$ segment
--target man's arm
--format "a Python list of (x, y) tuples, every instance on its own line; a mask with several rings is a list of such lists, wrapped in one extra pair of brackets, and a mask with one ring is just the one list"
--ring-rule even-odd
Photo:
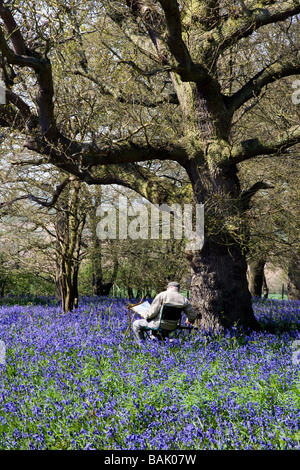
[(183, 309), (187, 317), (186, 324), (194, 323), (194, 322), (196, 318), (196, 313), (193, 308), (190, 302), (187, 299), (187, 302)]
[(162, 303), (162, 297), (160, 292), (154, 299), (148, 311), (144, 313), (141, 315), (143, 319), (149, 320), (157, 316), (161, 309)]

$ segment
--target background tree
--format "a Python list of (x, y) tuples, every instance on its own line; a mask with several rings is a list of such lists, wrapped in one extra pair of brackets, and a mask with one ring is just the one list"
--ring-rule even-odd
[[(78, 276), (79, 266), (83, 255), (82, 248), (82, 233), (85, 225), (87, 213), (90, 207), (89, 193), (83, 189), (84, 184), (74, 176), (63, 178), (61, 172), (45, 175), (40, 172), (35, 173), (35, 180), (22, 166), (13, 173), (6, 175), (2, 172), (2, 192), (4, 193), (0, 207), (2, 208), (2, 220), (3, 238), (6, 245), (12, 245), (18, 255), (18, 263), (26, 275), (34, 273), (40, 277), (47, 272), (48, 281), (52, 279), (52, 282), (56, 284), (56, 295), (62, 302), (63, 311), (68, 311), (78, 306)], [(61, 182), (53, 189), (55, 179)], [(16, 254), (10, 253), (10, 258), (15, 260)]]
[(60, 198), (58, 203), (59, 205), (56, 211), (55, 229), (57, 248), (57, 267), (58, 269), (56, 282), (58, 283), (62, 301), (62, 306), (64, 311), (70, 311), (74, 308), (78, 307), (79, 292), (78, 291), (78, 278), (79, 268), (82, 257), (82, 237), (87, 215), (86, 199), (83, 194), (81, 181), (77, 179), (70, 183), (65, 192)]
[[(239, 165), (258, 156), (288, 155), (288, 149), (300, 141), (300, 127), (297, 120), (268, 120), (265, 114), (261, 116), (261, 132), (252, 126), (243, 126), (243, 116), (247, 110), (247, 123), (251, 123), (252, 109), (260, 96), (260, 107), (268, 108), (269, 90), (284, 78), (299, 73), (300, 67), (298, 47), (299, 32), (296, 15), (300, 12), (298, 0), (280, 2), (247, 0), (243, 1), (196, 0), (189, 2), (142, 0), (87, 2), (78, 1), (62, 2), (56, 0), (36, 3), (28, 1), (25, 8), (22, 2), (0, 3), (0, 13), (3, 25), (0, 35), (0, 47), (3, 55), (2, 66), (5, 79), (7, 104), (0, 109), (0, 124), (24, 139), (25, 148), (39, 155), (34, 164), (51, 164), (74, 175), (89, 184), (119, 184), (134, 190), (152, 202), (184, 202), (192, 196), (195, 203), (205, 203), (205, 219), (206, 235), (202, 250), (188, 254), (192, 275), (191, 289), (193, 302), (203, 326), (213, 328), (237, 324), (256, 328), (246, 277), (246, 250), (248, 239), (246, 215), (251, 199), (264, 184), (260, 182), (242, 189), (238, 173)], [(185, 170), (189, 180), (189, 185), (166, 178), (163, 172), (157, 170), (157, 161), (177, 163)], [(259, 58), (246, 73), (240, 62), (240, 52), (259, 50)], [(281, 21), (289, 32), (275, 48), (271, 47)]]
[[(175, 278), (182, 281), (188, 274), (187, 264), (183, 258), (184, 250), (184, 240), (171, 240), (151, 239), (152, 228), (151, 209), (149, 204), (137, 197), (137, 194), (129, 190), (120, 192), (119, 188), (111, 188), (107, 191), (96, 188), (95, 205), (89, 217), (90, 237), (88, 255), (91, 259), (93, 282), (94, 287), (97, 279), (99, 289), (98, 295), (107, 295), (114, 284), (124, 289), (129, 297), (146, 295), (151, 296), (156, 292), (164, 289), (168, 281)], [(143, 204), (147, 212), (147, 233), (145, 234), (142, 227), (137, 223), (135, 239), (119, 239), (119, 199), (120, 195), (127, 203), (127, 209), (128, 213), (137, 204)], [(97, 216), (97, 208), (102, 204), (109, 204), (116, 210), (116, 239), (99, 239), (97, 235), (97, 227), (101, 220), (100, 216)], [(170, 229), (173, 234), (174, 216), (168, 214), (170, 221)], [(128, 225), (136, 219), (136, 214), (132, 217), (129, 216)]]
[(92, 278), (91, 282), (92, 286), (92, 294), (99, 296), (105, 296), (109, 295), (110, 291), (113, 286), (117, 276), (119, 264), (119, 258), (112, 241), (108, 240), (108, 248), (104, 251), (103, 241), (97, 236), (97, 225), (99, 221), (97, 215), (96, 217), (98, 207), (104, 202), (104, 198), (102, 196), (102, 190), (101, 186), (96, 186), (91, 197), (91, 204), (89, 214), (89, 221), (88, 221), (90, 232), (89, 242), (88, 243), (89, 247), (87, 252), (87, 256), (90, 261), (92, 273)]
[[(100, 240), (97, 235), (97, 228), (100, 218), (97, 214), (97, 208), (101, 204), (110, 202), (118, 210), (120, 192), (116, 187), (105, 191), (99, 186), (89, 187), (72, 177), (64, 179), (62, 174), (56, 171), (45, 175), (37, 169), (33, 177), (24, 165), (13, 165), (8, 174), (2, 173), (1, 200), (3, 253), (2, 260), (2, 288), (9, 292), (27, 294), (34, 292), (39, 294), (44, 290), (39, 287), (42, 279), (49, 283), (48, 291), (55, 282), (56, 290), (56, 298), (62, 301), (63, 309), (70, 310), (78, 305), (78, 281), (83, 293), (101, 296), (121, 292), (129, 297), (146, 295), (150, 296), (165, 288), (168, 281), (174, 278), (180, 280), (183, 287), (189, 287), (184, 284), (188, 275), (187, 263), (183, 263), (184, 240), (168, 240)], [(122, 193), (123, 197), (127, 197), (129, 206), (138, 202), (135, 192)], [(20, 284), (17, 291), (13, 285), (12, 271), (20, 272), (16, 278)], [(52, 194), (54, 183), (58, 178), (61, 182)], [(79, 269), (84, 259), (84, 269), (79, 280)], [(23, 283), (22, 278), (28, 280), (27, 284)], [(13, 162), (18, 162), (15, 154)], [(37, 282), (32, 281), (37, 277)]]
[(267, 191), (262, 191), (254, 196), (248, 215), (251, 236), (250, 238), (248, 258), (250, 288), (252, 295), (261, 295), (263, 289), (264, 269), (266, 264), (282, 269), (285, 274), (293, 279), (289, 282), (288, 293), (290, 298), (297, 298), (299, 286), (299, 264), (297, 260), (300, 248), (299, 243), (299, 223), (300, 217), (299, 208), (300, 196), (298, 187), (299, 161), (299, 156), (297, 152), (291, 152), (288, 159), (284, 157), (278, 157), (276, 164), (261, 159), (257, 159), (243, 169), (248, 172), (248, 178), (255, 178), (268, 168), (268, 181), (271, 189)]

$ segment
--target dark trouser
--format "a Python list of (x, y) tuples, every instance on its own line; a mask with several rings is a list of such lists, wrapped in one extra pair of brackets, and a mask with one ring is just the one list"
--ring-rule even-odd
[[(139, 342), (145, 339), (144, 332), (145, 328), (151, 328), (151, 323), (150, 326), (148, 321), (144, 319), (140, 319), (133, 322), (132, 327), (137, 342)], [(164, 339), (168, 337), (169, 332), (165, 330), (163, 331), (151, 330), (152, 335), (156, 337), (158, 337), (158, 339)]]
[(169, 332), (165, 330), (159, 331), (155, 330), (151, 330), (151, 335), (158, 338), (159, 339), (164, 339), (169, 337)]

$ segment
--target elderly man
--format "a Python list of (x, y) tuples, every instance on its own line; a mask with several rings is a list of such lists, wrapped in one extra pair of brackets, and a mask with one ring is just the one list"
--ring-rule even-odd
[[(144, 334), (144, 328), (154, 328), (158, 326), (160, 321), (160, 314), (163, 305), (168, 305), (180, 308), (187, 316), (186, 324), (193, 323), (196, 317), (196, 313), (193, 309), (188, 299), (180, 294), (180, 285), (176, 282), (170, 282), (168, 285), (166, 290), (158, 294), (154, 299), (148, 311), (141, 315), (142, 319), (134, 321), (132, 326), (135, 337), (138, 342), (145, 339)], [(168, 337), (168, 333), (176, 329), (174, 322), (162, 321), (161, 326), (163, 330), (163, 335)]]

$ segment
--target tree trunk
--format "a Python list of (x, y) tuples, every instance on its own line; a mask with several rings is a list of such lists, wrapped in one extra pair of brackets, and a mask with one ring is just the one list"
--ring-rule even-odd
[(229, 328), (233, 326), (242, 326), (246, 328), (258, 329), (258, 325), (253, 313), (250, 293), (248, 287), (246, 276), (247, 264), (244, 256), (239, 248), (235, 246), (228, 247), (206, 238), (205, 243), (201, 252), (192, 256), (191, 263), (192, 271), (191, 294), (192, 303), (199, 313), (198, 325), (206, 329), (216, 331), (221, 328)]
[(204, 216), (205, 220), (205, 236), (204, 245), (200, 251), (186, 253), (191, 265), (192, 276), (191, 287), (191, 302), (198, 312), (197, 324), (206, 329), (216, 331), (222, 328), (229, 328), (235, 326), (259, 330), (259, 325), (254, 315), (251, 297), (248, 286), (246, 254), (249, 234), (248, 233), (242, 200), (242, 196), (239, 186), (239, 181), (236, 175), (236, 168), (225, 161), (223, 165), (213, 168), (207, 168), (206, 174), (204, 171), (188, 169), (193, 182), (195, 198), (198, 202), (205, 202)]
[(94, 256), (92, 260), (92, 271), (93, 269), (92, 278), (92, 287), (93, 295), (98, 296), (108, 296), (111, 288), (112, 288), (113, 284), (113, 280), (109, 282), (104, 282), (103, 279), (102, 275), (101, 256), (101, 247), (99, 247), (99, 251), (96, 256), (94, 250)]
[(291, 300), (299, 300), (300, 298), (300, 256), (298, 255), (294, 255), (294, 257), (290, 262), (288, 272), (288, 299)]
[(61, 280), (61, 264), (60, 257), (58, 253), (59, 252), (58, 247), (58, 242), (56, 241), (57, 246), (56, 259), (55, 279), (55, 296), (56, 300), (61, 301), (62, 299)]
[[(103, 278), (102, 259), (102, 245), (103, 241), (98, 238), (97, 233), (97, 226), (98, 220), (94, 217), (92, 217), (90, 222), (93, 235), (92, 244), (91, 256), (92, 270), (92, 289), (93, 295), (98, 296), (108, 296), (116, 278), (118, 270), (118, 263), (117, 259), (114, 259), (113, 263), (113, 270), (112, 274), (106, 283)], [(97, 193), (95, 196), (95, 200), (94, 204), (95, 210), (95, 214), (97, 208), (101, 203), (101, 187), (99, 187)]]
[(258, 260), (251, 260), (248, 265), (249, 267), (249, 289), (252, 296), (261, 298), (264, 284), (264, 271), (265, 261), (260, 259)]
[[(188, 143), (189, 161), (184, 164), (193, 187), (194, 201), (204, 205), (205, 240), (202, 250), (186, 253), (191, 265), (192, 276), (191, 287), (191, 302), (198, 312), (197, 324), (213, 331), (238, 325), (245, 328), (260, 329), (252, 308), (251, 295), (248, 288), (246, 254), (249, 236), (245, 215), (250, 199), (243, 198), (236, 164), (231, 159), (230, 133), (231, 117), (227, 112), (216, 81), (212, 79), (205, 84), (199, 83), (194, 86), (181, 83), (178, 79), (173, 83), (181, 100), (181, 107), (185, 113), (185, 132)], [(189, 85), (191, 92), (186, 92)]]
[(0, 284), (0, 298), (3, 298), (4, 296), (5, 291), (5, 287), (7, 284), (7, 280), (8, 276), (5, 276), (7, 277), (1, 279)]
[[(61, 207), (57, 215), (56, 225), (57, 253), (57, 266), (58, 268), (56, 286), (59, 286), (63, 312), (71, 311), (78, 306), (78, 272), (80, 264), (80, 260), (81, 238), (86, 219), (86, 209), (80, 210), (79, 204), (80, 181), (74, 181), (68, 193), (65, 194), (65, 198)], [(58, 291), (56, 296), (60, 297)]]
[(263, 290), (264, 298), (268, 298), (269, 290), (266, 279), (265, 274), (263, 277)]
[(98, 275), (94, 280), (93, 278), (93, 294), (97, 296), (108, 296), (113, 284), (112, 282), (104, 283), (103, 284), (102, 277), (101, 279)]
[(80, 264), (76, 263), (73, 269), (73, 278), (72, 280), (73, 288), (74, 304), (74, 308), (78, 308), (79, 301), (78, 282), (79, 265)]
[(93, 247), (91, 255), (92, 259), (92, 289), (93, 295), (98, 296), (102, 296), (102, 286), (103, 282), (102, 275), (102, 265), (101, 246), (100, 241), (96, 235), (96, 229), (97, 228), (93, 227), (93, 235), (94, 233), (93, 242)]
[(93, 250), (92, 257), (93, 255), (92, 262), (92, 287), (93, 295), (98, 296), (108, 296), (111, 289), (113, 285), (115, 278), (113, 273), (110, 281), (106, 282), (103, 281), (102, 270), (101, 244), (99, 242), (99, 246)]
[(133, 294), (133, 290), (132, 288), (128, 286), (127, 289), (128, 294), (128, 298), (131, 299), (135, 296)]
[(62, 306), (62, 310), (65, 312), (72, 311), (74, 306), (74, 288), (72, 280), (72, 266), (70, 260), (65, 259), (61, 259), (59, 279), (61, 296)]

